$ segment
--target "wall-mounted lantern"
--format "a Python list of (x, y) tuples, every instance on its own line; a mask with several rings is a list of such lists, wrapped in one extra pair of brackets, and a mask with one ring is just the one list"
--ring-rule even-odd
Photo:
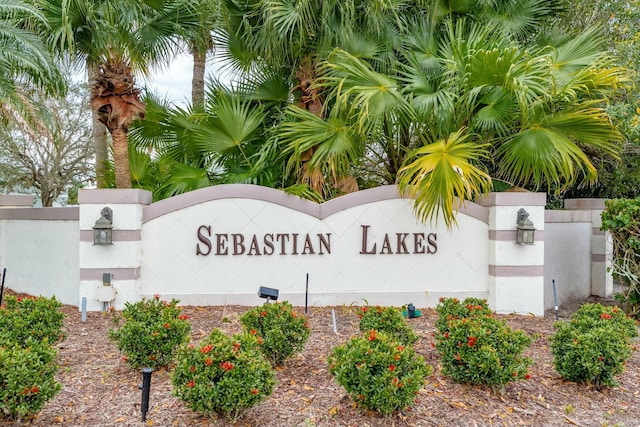
[(101, 216), (95, 223), (93, 228), (94, 232), (94, 245), (112, 245), (112, 229), (113, 213), (111, 209), (106, 207), (101, 210)]
[(516, 227), (517, 231), (516, 243), (521, 245), (524, 244), (528, 244), (530, 245), (534, 244), (535, 234), (535, 229), (534, 225), (531, 220), (528, 220), (529, 214), (524, 208), (520, 208), (517, 213), (517, 223)]

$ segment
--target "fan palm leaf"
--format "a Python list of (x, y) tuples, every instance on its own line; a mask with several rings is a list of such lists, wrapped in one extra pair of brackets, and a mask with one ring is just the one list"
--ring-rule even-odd
[(477, 166), (478, 162), (487, 157), (487, 146), (474, 141), (472, 135), (465, 133), (467, 129), (461, 129), (443, 138), (435, 141), (415, 150), (398, 173), (398, 183), (400, 191), (407, 196), (414, 198), (414, 207), (418, 216), (424, 220), (434, 221), (441, 218), (449, 228), (456, 223), (455, 213), (465, 200), (471, 199), (477, 194), (491, 191), (491, 177)]

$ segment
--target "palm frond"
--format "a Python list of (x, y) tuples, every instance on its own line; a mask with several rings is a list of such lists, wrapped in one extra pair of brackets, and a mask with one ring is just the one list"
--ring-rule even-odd
[(595, 182), (596, 176), (595, 168), (585, 153), (579, 148), (577, 144), (561, 132), (547, 127), (537, 126), (522, 130), (500, 146), (497, 153), (499, 167), (498, 174), (507, 181), (522, 185), (531, 184), (538, 188), (546, 184), (557, 186), (561, 191), (574, 184), (580, 176), (584, 176), (587, 183)]
[(398, 173), (398, 184), (401, 192), (406, 195), (415, 199), (415, 204), (414, 208), (419, 218), (424, 221), (434, 221), (441, 218), (449, 228), (456, 223), (455, 214), (465, 200), (472, 200), (475, 195), (491, 191), (491, 177), (474, 164), (487, 157), (487, 146), (474, 142), (472, 136), (463, 128), (445, 138), (441, 139), (417, 149), (412, 152), (406, 163)]

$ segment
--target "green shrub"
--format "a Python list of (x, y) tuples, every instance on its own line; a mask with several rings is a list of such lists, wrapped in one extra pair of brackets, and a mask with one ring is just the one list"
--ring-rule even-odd
[(0, 308), (0, 341), (10, 341), (22, 345), (30, 338), (36, 341), (46, 341), (50, 344), (54, 344), (63, 339), (64, 335), (62, 330), (64, 315), (60, 310), (62, 304), (54, 297), (50, 298), (40, 297), (18, 297), (10, 295), (5, 298), (5, 306)]
[(624, 286), (622, 293), (615, 296), (622, 304), (628, 314), (636, 317), (640, 316), (640, 283), (638, 279), (640, 275), (640, 198), (635, 199), (622, 199), (606, 200), (605, 208), (601, 215), (602, 219), (601, 230), (610, 231), (612, 239), (612, 262), (609, 268), (614, 278), (618, 279)]
[(504, 320), (496, 319), (485, 304), (475, 299), (468, 299), (461, 303), (455, 299), (448, 300), (444, 299), (437, 307), (438, 316), (436, 337), (436, 347), (439, 353), (444, 374), (452, 378), (455, 382), (490, 386), (494, 391), (502, 389), (508, 382), (529, 378), (527, 371), (531, 360), (520, 355), (531, 344), (533, 339), (522, 331), (509, 328)]
[(415, 396), (423, 385), (425, 377), (431, 374), (433, 368), (425, 364), (423, 357), (416, 355), (412, 347), (404, 345), (390, 334), (374, 330), (370, 330), (363, 336), (354, 337), (344, 345), (335, 347), (328, 359), (330, 373), (335, 377), (338, 384), (345, 388), (355, 403), (362, 407), (376, 411), (382, 414), (389, 414), (409, 406), (413, 403)]
[(470, 297), (465, 299), (462, 303), (456, 298), (440, 298), (437, 308), (438, 317), (436, 321), (436, 329), (443, 332), (447, 331), (449, 321), (466, 318), (487, 316), (493, 314), (485, 299), (474, 298)]
[(295, 353), (302, 350), (310, 334), (310, 329), (308, 325), (306, 316), (298, 314), (287, 301), (268, 304), (252, 308), (241, 316), (240, 320), (246, 331), (257, 337), (262, 351), (265, 356), (274, 366), (278, 366)]
[(196, 347), (192, 345), (182, 347), (178, 353), (176, 366), (172, 376), (175, 394), (187, 404), (192, 410), (206, 414), (220, 414), (234, 421), (247, 409), (259, 403), (273, 392), (275, 376), (270, 364), (264, 357), (259, 348), (257, 338), (248, 334), (226, 336), (216, 329)]
[(407, 323), (399, 309), (392, 307), (384, 307), (376, 306), (374, 307), (366, 306), (361, 308), (359, 316), (360, 320), (359, 327), (360, 331), (365, 332), (370, 330), (374, 330), (391, 334), (404, 345), (412, 345), (416, 343), (419, 337)]
[(109, 337), (116, 342), (117, 347), (124, 354), (124, 358), (129, 365), (136, 369), (144, 367), (154, 368), (167, 366), (171, 364), (180, 345), (189, 341), (190, 325), (187, 315), (181, 315), (181, 310), (177, 305), (178, 301), (174, 299), (169, 302), (163, 301), (157, 296), (152, 299), (144, 299), (135, 303), (126, 303), (121, 315), (125, 323), (120, 327), (120, 316), (113, 317), (115, 328), (109, 331)]
[(12, 419), (17, 420), (19, 425), (21, 420), (38, 413), (47, 401), (53, 397), (61, 388), (60, 384), (54, 380), (58, 368), (56, 362), (56, 350), (48, 344), (46, 337), (42, 342), (30, 339), (19, 344), (11, 341), (0, 341), (0, 406), (1, 410), (0, 414)]
[(556, 331), (550, 338), (555, 369), (564, 379), (575, 382), (592, 384), (599, 388), (606, 386), (613, 386), (617, 385), (614, 377), (624, 371), (625, 362), (631, 357), (632, 349), (631, 338), (637, 336), (637, 324), (622, 311), (616, 307), (606, 307), (599, 304), (585, 304), (575, 313), (568, 322), (561, 322), (554, 324)]

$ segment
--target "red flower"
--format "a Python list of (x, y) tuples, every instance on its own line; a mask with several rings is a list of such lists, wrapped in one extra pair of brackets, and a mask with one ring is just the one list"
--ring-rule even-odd
[(251, 335), (256, 335), (257, 331), (255, 329), (251, 329), (250, 332)]
[(472, 336), (468, 337), (468, 345), (469, 347), (473, 347), (476, 343), (477, 339), (475, 336)]
[(254, 388), (250, 390), (250, 393), (253, 395), (257, 395), (259, 393), (259, 389), (255, 388)]
[(397, 347), (397, 350), (401, 352), (404, 350), (404, 347), (401, 345)]
[(394, 372), (396, 370), (396, 366), (392, 364), (392, 365), (389, 366), (389, 370), (392, 372)]
[(189, 387), (190, 388), (195, 386), (195, 382), (196, 381), (193, 380), (189, 381), (187, 384), (186, 382), (186, 387)]
[(179, 318), (181, 320), (185, 320), (189, 319), (189, 316), (187, 315), (180, 315)]
[(168, 323), (164, 323), (164, 325), (163, 325), (165, 329), (169, 329), (171, 325)]
[(200, 351), (203, 354), (209, 353), (213, 348), (213, 346), (209, 344), (209, 345), (206, 346), (201, 348)]
[(159, 298), (160, 300), (160, 295), (158, 294), (154, 294), (154, 299), (158, 300)]
[(440, 304), (441, 303), (445, 302), (445, 297), (440, 297), (439, 300)]
[(607, 313), (602, 313), (601, 316), (602, 319), (611, 319), (611, 315)]
[(189, 371), (193, 373), (194, 371), (195, 373), (195, 366), (191, 365), (193, 366), (190, 366)]
[(240, 349), (241, 345), (240, 343), (236, 342), (233, 344), (233, 348), (234, 350), (232, 351), (236, 352)]
[(262, 344), (263, 343), (263, 339), (260, 337), (258, 337), (257, 340), (259, 344)]
[(39, 392), (40, 390), (38, 386), (33, 386), (33, 388), (32, 386), (30, 390), (31, 392), (31, 393), (35, 394)]
[(227, 361), (220, 363), (220, 368), (224, 370), (226, 372), (232, 370), (234, 366), (233, 364)]
[(513, 377), (517, 377), (517, 372), (513, 372), (512, 375)]
[(456, 354), (454, 358), (455, 358), (456, 361), (460, 361), (461, 360), (461, 356), (458, 352), (458, 354)]
[(369, 333), (368, 340), (370, 341), (374, 341), (377, 337), (377, 331), (375, 330), (370, 330)]
[(525, 379), (530, 379), (531, 377), (531, 376), (528, 372), (525, 376)]
[(436, 346), (437, 345), (433, 342), (431, 342), (431, 347), (435, 348)]
[(207, 358), (204, 363), (205, 363), (206, 366), (209, 366), (213, 364), (213, 360), (211, 358)]
[(267, 312), (263, 310), (262, 312), (261, 310), (260, 317), (264, 317), (267, 316)]
[(444, 333), (444, 338), (447, 339), (449, 338), (449, 333), (447, 332)]
[(368, 307), (364, 306), (366, 307), (362, 307), (362, 309), (361, 309), (363, 313), (366, 313), (368, 311)]

